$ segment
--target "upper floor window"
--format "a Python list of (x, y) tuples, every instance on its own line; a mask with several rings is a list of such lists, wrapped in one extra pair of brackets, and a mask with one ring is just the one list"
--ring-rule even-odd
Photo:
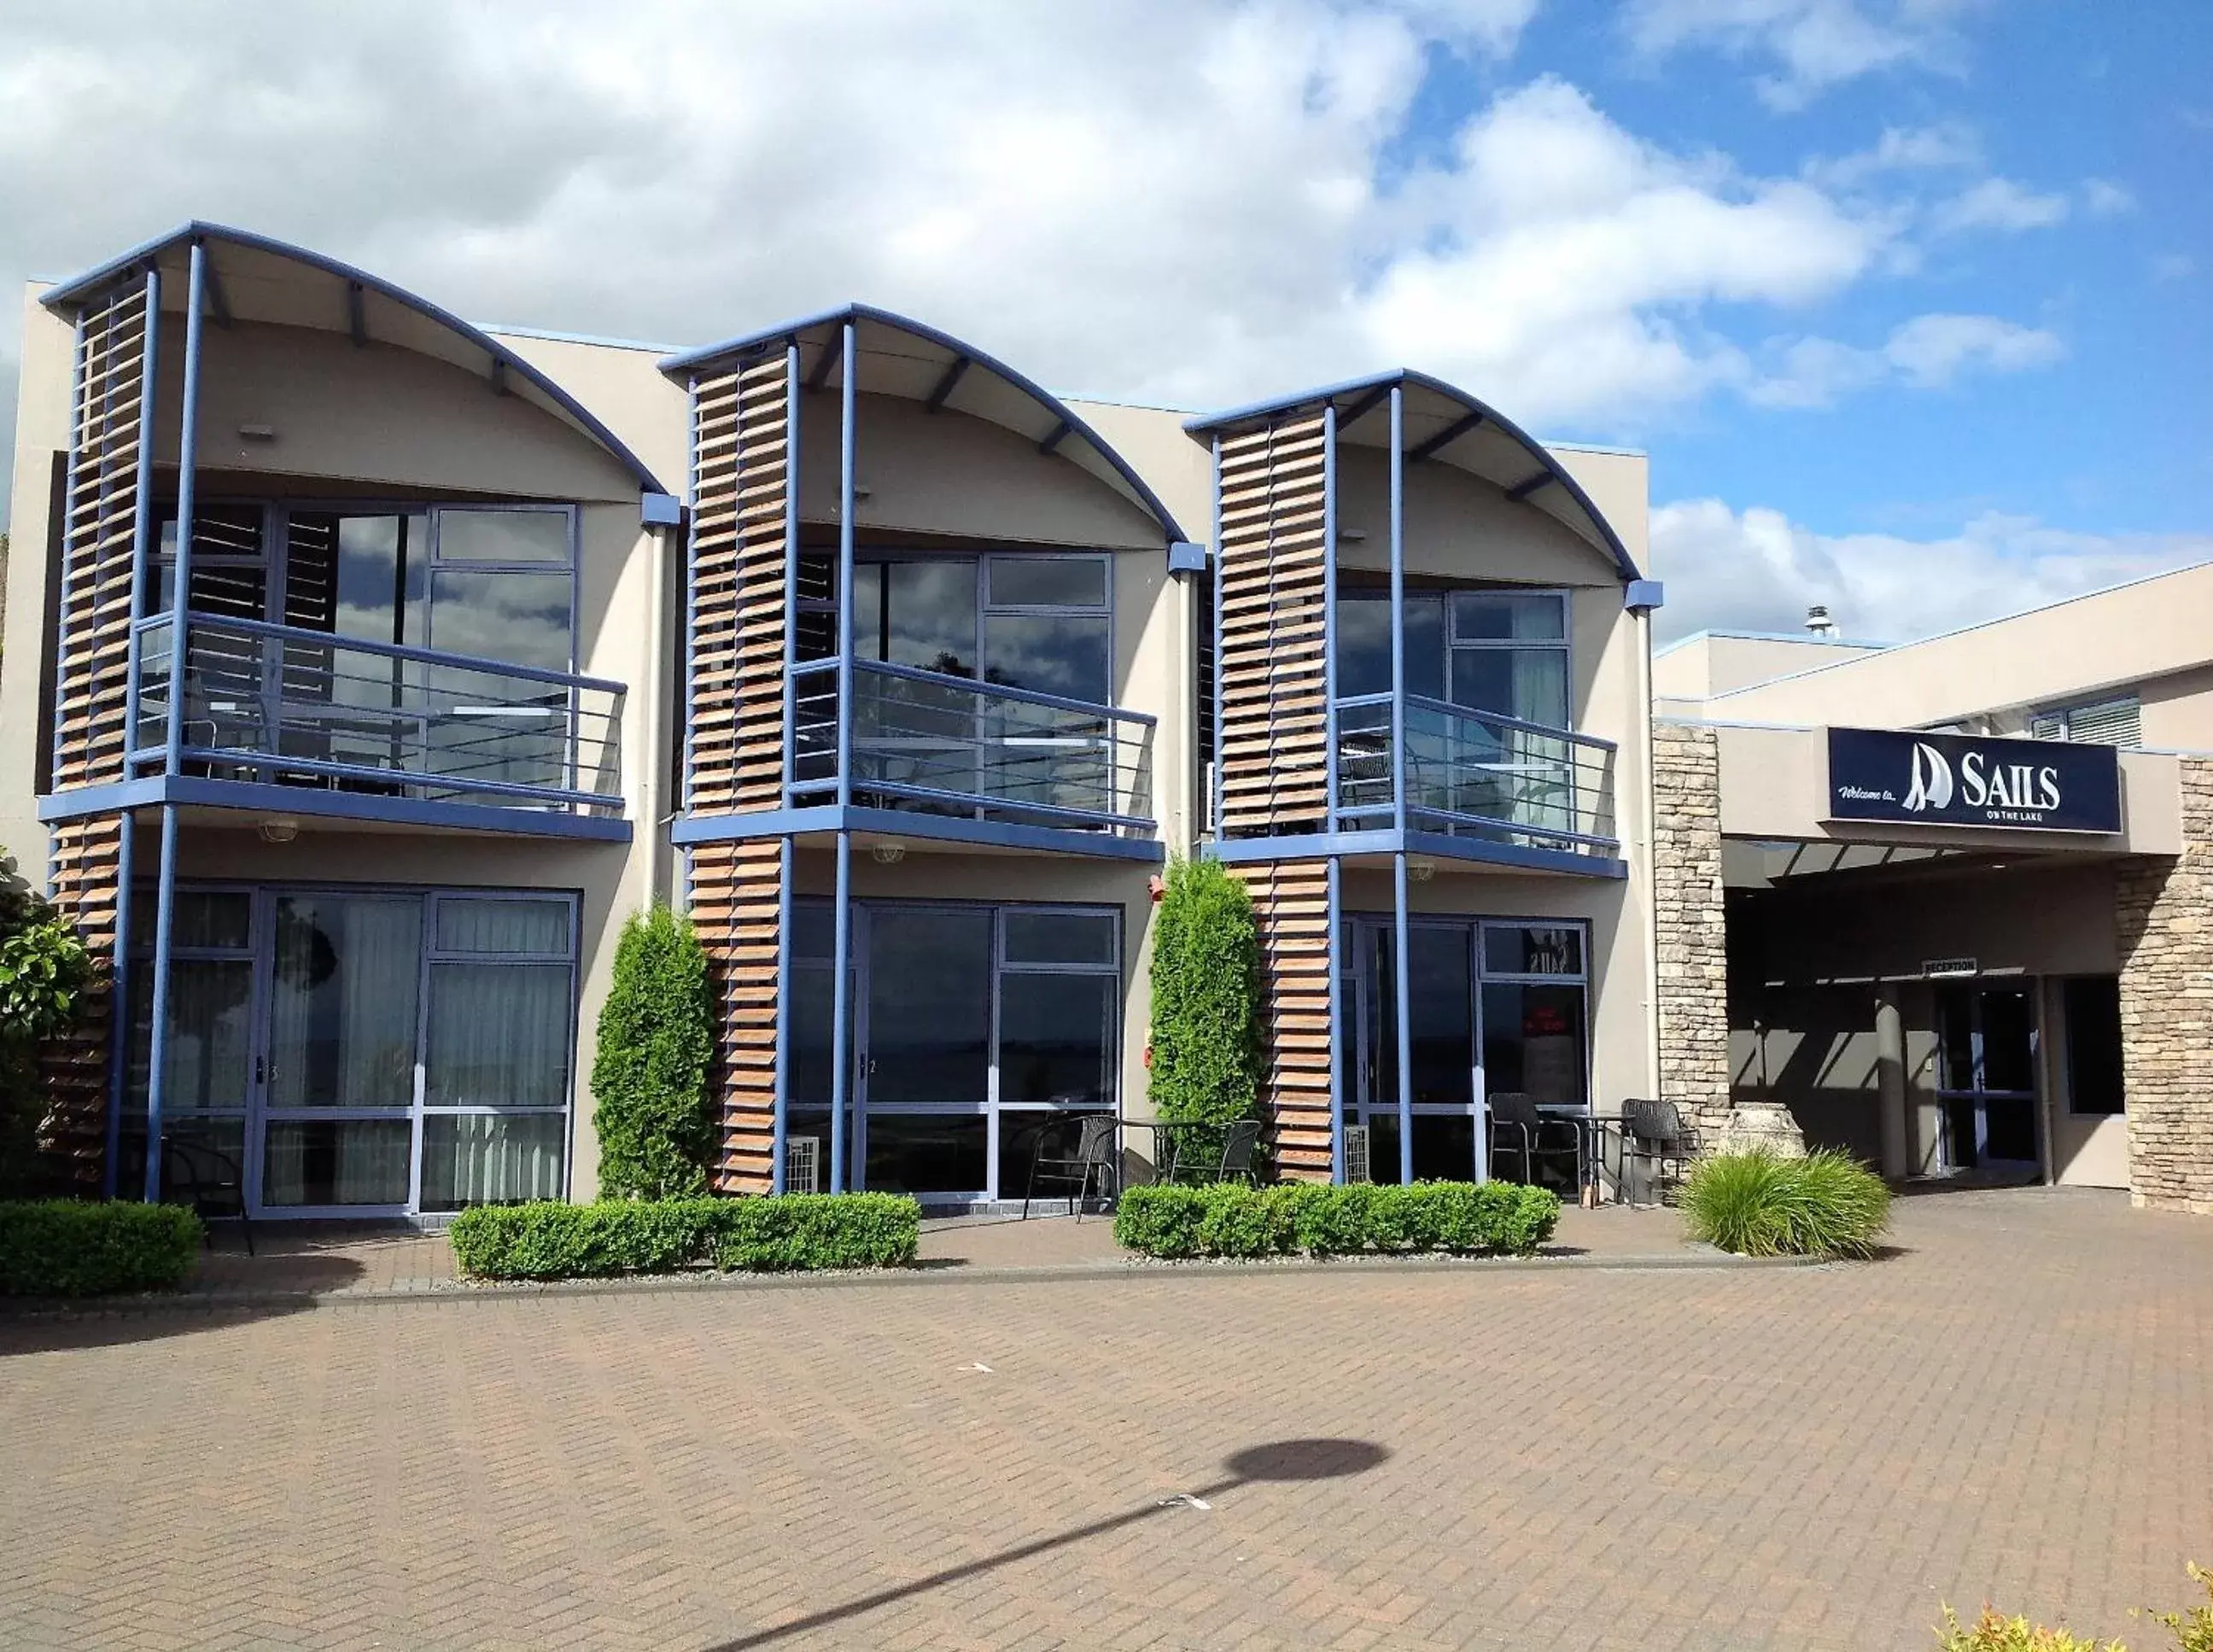
[[(1403, 633), (1406, 689), (1411, 694), (1551, 728), (1569, 728), (1571, 695), (1566, 593), (1463, 590), (1409, 592), (1405, 600)], [(1338, 691), (1344, 698), (1389, 692), (1391, 686), (1390, 605), (1387, 594), (1369, 589), (1340, 590), (1338, 600)]]
[(2045, 709), (2031, 714), (2028, 732), (2033, 738), (2133, 747), (2142, 744), (2140, 700), (2134, 693), (2074, 706)]
[[(1113, 656), (1110, 558), (1106, 555), (996, 552), (971, 557), (864, 552), (854, 572), (855, 655), (1103, 705), (1112, 704)], [(823, 658), (833, 651), (837, 614), (836, 558), (828, 552), (807, 552), (801, 560), (801, 657)]]
[[(228, 618), (261, 620), (370, 642), (418, 647), (562, 671), (573, 667), (576, 516), (569, 506), (374, 506), (223, 503), (196, 510), (191, 607)], [(174, 515), (162, 521), (148, 613), (166, 611), (174, 596), (176, 526)]]

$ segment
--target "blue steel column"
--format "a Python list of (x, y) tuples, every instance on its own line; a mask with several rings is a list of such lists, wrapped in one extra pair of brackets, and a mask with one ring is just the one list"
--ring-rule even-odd
[[(699, 507), (701, 494), (701, 463), (699, 455), (698, 379), (694, 376), (687, 382), (687, 428), (691, 448), (690, 485), (692, 509), (686, 528), (684, 558), (685, 577), (685, 628), (683, 639), (680, 698), (682, 756), (678, 805), (687, 815), (692, 808), (695, 759), (694, 678), (698, 645), (698, 602), (697, 565)], [(687, 883), (690, 851), (686, 849)]]
[(1407, 856), (1402, 847), (1393, 855), (1393, 924), (1394, 1014), (1398, 1070), (1397, 1098), (1399, 1129), (1400, 1182), (1412, 1181), (1411, 1028)]
[(1222, 744), (1223, 718), (1223, 687), (1222, 619), (1226, 560), (1222, 527), (1222, 437), (1218, 430), (1212, 437), (1213, 474), (1212, 530), (1214, 567), (1211, 586), (1212, 689), (1210, 713), (1213, 728), (1210, 827), (1218, 843), (1222, 837), (1224, 754)]
[(850, 833), (842, 824), (851, 801), (851, 737), (854, 710), (853, 699), (857, 384), (856, 326), (850, 320), (842, 327), (840, 436), (838, 702), (838, 801), (841, 825), (836, 838), (835, 922), (833, 952), (832, 1080), (831, 1134), (831, 1192), (845, 1192), (847, 1108), (851, 1037), (850, 945)]
[(842, 828), (836, 833), (832, 1006), (832, 1050), (830, 1192), (845, 1192), (846, 1108), (849, 1094), (848, 1069), (850, 1054), (849, 1028), (852, 1009), (850, 982), (850, 876), (851, 833)]
[(1391, 739), (1394, 834), (1398, 847), (1393, 855), (1394, 1010), (1398, 1070), (1400, 1181), (1410, 1184), (1412, 1175), (1411, 1055), (1407, 858), (1404, 845), (1407, 814), (1405, 750), (1405, 682), (1404, 629), (1405, 570), (1404, 526), (1403, 384), (1393, 384), (1389, 399), (1390, 419), (1389, 523), (1392, 659)]
[[(173, 777), (180, 772), (188, 642), (186, 631), (195, 505), (198, 396), (206, 272), (205, 245), (195, 241), (190, 252), (180, 442), (176, 547), (171, 631), (168, 712), (164, 773)], [(157, 1003), (166, 995), (168, 931), (165, 923), (158, 930), (155, 969)], [(165, 810), (165, 866), (168, 860), (169, 811)]]
[(1327, 966), (1329, 972), (1329, 1058), (1330, 1064), (1332, 1182), (1342, 1184), (1345, 1179), (1344, 1152), (1344, 1045), (1342, 940), (1341, 857), (1332, 855), (1326, 861)]
[(122, 1109), (129, 1051), (130, 1009), (129, 991), (134, 859), (135, 815), (126, 809), (119, 816), (119, 854), (116, 874), (118, 905), (110, 997), (111, 1017), (106, 1152), (103, 1159), (102, 1197), (113, 1198), (118, 1194)]
[(162, 1191), (162, 1141), (171, 968), (170, 960), (176, 875), (178, 814), (175, 804), (162, 804), (150, 1012), (151, 1017), (143, 1197), (148, 1204), (160, 1202)]
[[(795, 666), (797, 649), (801, 389), (799, 346), (795, 338), (786, 350), (785, 518), (783, 670), (782, 720), (783, 804), (790, 806), (789, 789), (796, 778)], [(772, 1192), (786, 1193), (793, 937), (793, 886), (796, 875), (796, 840), (788, 835), (780, 838), (775, 1058), (772, 1138)]]
[(147, 315), (141, 387), (141, 424), (133, 529), (127, 651), (125, 746), (125, 778), (136, 778), (135, 758), (137, 746), (141, 677), (142, 637), (137, 623), (147, 604), (147, 583), (152, 553), (151, 501), (154, 454), (154, 425), (158, 409), (157, 377), (161, 283), (158, 266), (148, 271), (146, 283)]
[(1340, 785), (1338, 722), (1337, 620), (1338, 511), (1337, 507), (1337, 408), (1333, 400), (1324, 408), (1324, 594), (1325, 756), (1326, 803), (1325, 830), (1334, 834), (1339, 828)]

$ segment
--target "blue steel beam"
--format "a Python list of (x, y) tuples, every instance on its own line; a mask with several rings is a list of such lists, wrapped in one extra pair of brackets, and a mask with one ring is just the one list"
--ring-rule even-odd
[[(204, 244), (196, 239), (190, 248), (178, 477), (176, 550), (174, 562), (164, 773), (174, 776), (180, 771), (189, 643), (187, 621), (196, 500), (196, 450), (204, 300), (208, 262)], [(157, 972), (167, 969), (166, 955), (157, 960)], [(166, 832), (174, 810), (167, 810), (164, 818)]]
[[(857, 326), (850, 318), (841, 327), (840, 346), (844, 366), (841, 375), (838, 671), (838, 806), (850, 807), (855, 630), (856, 476), (857, 404)], [(847, 1174), (845, 1155), (852, 1009), (850, 982), (850, 831), (840, 830), (836, 841), (835, 935), (833, 946), (832, 1067), (831, 1192), (845, 1192)]]
[(160, 1203), (162, 1191), (162, 1132), (166, 1093), (166, 1060), (168, 1029), (179, 817), (177, 807), (166, 804), (162, 808), (162, 835), (158, 866), (150, 1013), (150, 1034), (143, 1198), (147, 1204)]
[(1211, 540), (1215, 564), (1211, 588), (1213, 768), (1210, 825), (1217, 841), (1222, 832), (1223, 768), (1223, 660), (1222, 655), (1223, 592), (1226, 568), (1222, 526), (1222, 437), (1216, 432), (1211, 442), (1213, 471)]
[(972, 364), (972, 358), (964, 354), (957, 357), (933, 387), (925, 401), (925, 411), (936, 414), (942, 409), (949, 397), (966, 375)]
[(693, 507), (686, 536), (685, 561), (686, 614), (680, 692), (682, 759), (678, 802), (680, 809), (687, 814), (692, 808), (696, 763), (694, 691), (698, 625), (698, 555), (699, 486), (698, 418), (698, 380), (687, 381), (687, 427), (692, 451), (689, 489)]
[(356, 348), (364, 348), (369, 341), (365, 312), (365, 287), (360, 280), (349, 278), (346, 283), (346, 296), (349, 335)]
[(1541, 471), (1527, 477), (1504, 490), (1507, 497), (1516, 502), (1522, 502), (1543, 487), (1560, 479), (1551, 471)]
[(1485, 421), (1486, 414), (1473, 411), (1413, 447), (1407, 454), (1410, 462), (1417, 463), (1426, 460), (1455, 441), (1480, 426)]
[[(1337, 419), (1338, 429), (1348, 429), (1387, 399), (1393, 386), (1386, 384), (1375, 387), (1353, 402)], [(1336, 404), (1332, 401), (1328, 405), (1333, 412)]]

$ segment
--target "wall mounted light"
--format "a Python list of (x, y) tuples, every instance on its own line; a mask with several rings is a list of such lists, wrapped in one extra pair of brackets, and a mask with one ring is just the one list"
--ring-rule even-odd
[(257, 828), (259, 835), (264, 841), (271, 844), (283, 844), (293, 841), (298, 834), (299, 822), (292, 817), (269, 817), (259, 821)]
[(906, 850), (903, 843), (887, 840), (876, 843), (870, 847), (871, 856), (877, 863), (886, 866), (896, 865), (904, 859)]
[(1433, 878), (1436, 869), (1435, 863), (1430, 860), (1409, 857), (1407, 863), (1407, 874), (1410, 881), (1417, 883), (1426, 883)]
[(237, 433), (241, 441), (265, 443), (273, 442), (277, 438), (277, 433), (271, 424), (254, 423), (242, 423), (237, 428)]

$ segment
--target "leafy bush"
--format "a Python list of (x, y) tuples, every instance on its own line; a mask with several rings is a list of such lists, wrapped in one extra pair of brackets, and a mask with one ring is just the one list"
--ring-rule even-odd
[(1845, 1154), (1827, 1150), (1790, 1159), (1757, 1149), (1708, 1156), (1695, 1162), (1686, 1180), (1680, 1202), (1691, 1234), (1725, 1250), (1749, 1256), (1796, 1254), (1832, 1257), (1862, 1257), (1871, 1254), (1887, 1224), (1890, 1192), (1882, 1180)]
[(610, 992), (599, 1018), (597, 1051), (591, 1073), (601, 1198), (667, 1199), (704, 1193), (715, 1129), (706, 1092), (715, 1038), (707, 959), (687, 918), (658, 905), (628, 920), (619, 940)]
[(2181, 1612), (2155, 1614), (2155, 1620), (2169, 1629), (2180, 1652), (2213, 1652), (2213, 1572), (2193, 1563), (2187, 1564), (2188, 1576), (2205, 1588), (2208, 1604), (2187, 1608)]
[(28, 1045), (66, 1029), (76, 1017), (79, 998), (92, 972), (89, 958), (75, 932), (59, 918), (42, 911), (25, 923), (0, 925), (0, 1041)]
[(1971, 1625), (1962, 1625), (1948, 1605), (1943, 1608), (1943, 1622), (1937, 1633), (1941, 1652), (2125, 1652), (2120, 1643), (2078, 1638), (2067, 1631), (2033, 1625), (2025, 1618), (2003, 1618), (1986, 1604), (1979, 1618)]
[(1258, 1258), (1302, 1252), (1318, 1258), (1365, 1253), (1528, 1254), (1551, 1235), (1559, 1216), (1560, 1200), (1548, 1191), (1506, 1183), (1426, 1182), (1405, 1186), (1287, 1184), (1260, 1189), (1232, 1184), (1201, 1186), (1158, 1186), (1132, 1187), (1123, 1193), (1115, 1216), (1115, 1239), (1126, 1249), (1155, 1258)]
[(204, 1237), (203, 1224), (193, 1212), (182, 1207), (114, 1201), (100, 1203), (56, 1199), (0, 1203), (0, 1295), (70, 1297), (173, 1289), (190, 1276)]
[(1213, 1128), (1179, 1133), (1183, 1156), (1196, 1162), (1219, 1156), (1220, 1127), (1253, 1114), (1258, 1101), (1260, 1070), (1260, 998), (1259, 939), (1252, 901), (1245, 884), (1211, 858), (1172, 863), (1155, 922), (1149, 977), (1151, 1003), (1149, 1096), (1162, 1121)]
[(710, 1263), (725, 1270), (795, 1271), (897, 1266), (913, 1261), (918, 1238), (919, 1209), (911, 1198), (880, 1192), (752, 1198), (607, 1201), (583, 1206), (549, 1201), (468, 1209), (456, 1215), (448, 1231), (458, 1266), (469, 1275), (488, 1278), (540, 1280), (676, 1271)]

